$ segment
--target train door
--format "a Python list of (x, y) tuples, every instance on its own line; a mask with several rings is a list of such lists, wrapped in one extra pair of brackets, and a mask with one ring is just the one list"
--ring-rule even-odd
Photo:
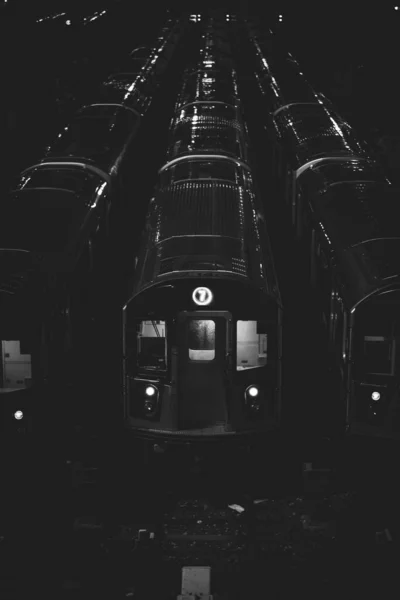
[(227, 358), (227, 337), (230, 314), (223, 312), (197, 312), (182, 312), (178, 317), (179, 361), (178, 385), (179, 429), (193, 429), (210, 428), (216, 425), (222, 425), (226, 423), (228, 418), (227, 405), (227, 382), (226, 378)]

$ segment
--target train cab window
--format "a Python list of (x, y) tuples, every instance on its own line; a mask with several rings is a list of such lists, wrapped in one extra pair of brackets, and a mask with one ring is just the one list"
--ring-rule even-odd
[(0, 383), (0, 392), (29, 388), (32, 381), (32, 359), (29, 353), (29, 348), (25, 348), (23, 343), (19, 340), (1, 340), (1, 347)]
[(261, 367), (267, 365), (268, 334), (262, 331), (262, 324), (255, 321), (250, 321), (238, 320), (236, 333), (237, 343), (236, 351), (237, 361), (237, 371), (252, 368)]
[(148, 320), (139, 322), (137, 329), (137, 361), (138, 367), (151, 370), (166, 370), (166, 328), (165, 321), (154, 321)]
[(364, 367), (366, 372), (371, 374), (394, 375), (395, 367), (396, 345), (396, 340), (392, 338), (388, 338), (383, 336), (364, 336)]
[(191, 319), (188, 324), (188, 333), (189, 359), (196, 362), (201, 361), (212, 361), (215, 357), (215, 321), (209, 320)]

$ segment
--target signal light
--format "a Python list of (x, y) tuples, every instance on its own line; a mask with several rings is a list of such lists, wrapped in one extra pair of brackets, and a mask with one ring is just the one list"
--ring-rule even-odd
[(154, 408), (154, 403), (150, 401), (146, 401), (144, 404), (144, 408), (147, 414), (153, 412)]
[(23, 416), (23, 412), (21, 410), (17, 410), (14, 414), (14, 418), (17, 420), (22, 420), (24, 415)]
[(371, 395), (371, 399), (374, 401), (379, 401), (379, 400), (381, 396), (379, 392), (374, 391)]
[(152, 386), (148, 386), (145, 391), (146, 395), (151, 397), (152, 395), (153, 397), (156, 392), (156, 389)]

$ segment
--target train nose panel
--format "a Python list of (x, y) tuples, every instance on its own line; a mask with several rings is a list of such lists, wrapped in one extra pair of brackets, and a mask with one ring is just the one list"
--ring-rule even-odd
[(227, 422), (226, 393), (223, 381), (218, 370), (209, 366), (199, 366), (197, 365), (193, 368), (189, 369), (181, 379), (179, 394), (179, 429), (201, 429), (211, 427), (217, 423), (220, 425)]

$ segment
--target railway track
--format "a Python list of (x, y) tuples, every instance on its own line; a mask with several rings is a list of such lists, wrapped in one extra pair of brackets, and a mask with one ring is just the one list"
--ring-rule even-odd
[(291, 494), (262, 485), (248, 493), (241, 489), (240, 480), (228, 487), (226, 479), (215, 474), (197, 464), (174, 479), (163, 462), (136, 480), (136, 494), (130, 515), (125, 511), (91, 515), (75, 517), (64, 581), (64, 597), (69, 600), (92, 597), (133, 597), (141, 600), (191, 598), (196, 593), (205, 600), (236, 600), (255, 597), (262, 590), (272, 598), (290, 598), (301, 589), (312, 597), (346, 597), (347, 590), (353, 594), (376, 587), (382, 592), (394, 584), (394, 563), (398, 541), (397, 526), (393, 521), (391, 528), (380, 526), (372, 513), (371, 506), (360, 490), (335, 492), (335, 473), (328, 469), (313, 469), (310, 463), (303, 465), (302, 483), (299, 489)]

